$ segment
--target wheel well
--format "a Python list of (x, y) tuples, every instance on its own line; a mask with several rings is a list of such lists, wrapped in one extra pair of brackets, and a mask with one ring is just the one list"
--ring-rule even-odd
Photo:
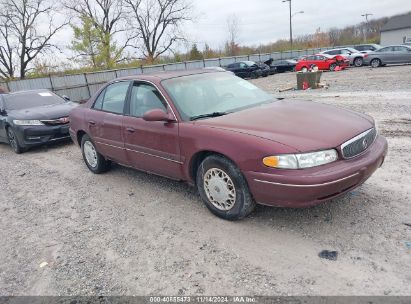
[(220, 153), (213, 151), (200, 151), (195, 154), (191, 159), (190, 165), (189, 172), (191, 178), (194, 182), (195, 185), (196, 183), (196, 177), (198, 169), (202, 161), (207, 157), (211, 155), (219, 155), (228, 159), (232, 161), (231, 159), (224, 155)]
[(81, 143), (82, 137), (87, 133), (82, 130), (81, 130), (77, 132), (77, 141), (79, 146), (81, 146)]

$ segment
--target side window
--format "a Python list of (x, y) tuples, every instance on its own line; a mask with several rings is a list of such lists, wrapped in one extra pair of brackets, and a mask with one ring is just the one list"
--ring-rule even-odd
[(407, 48), (405, 47), (399, 46), (395, 46), (394, 48), (393, 46), (393, 51), (398, 52), (407, 52)]
[(135, 83), (132, 88), (130, 102), (130, 115), (136, 117), (142, 117), (147, 111), (155, 109), (160, 109), (166, 112), (167, 110), (166, 104), (162, 97), (160, 93), (154, 86), (146, 84), (139, 83)]
[(380, 49), (379, 52), (389, 52), (393, 49), (390, 47), (387, 47)]
[(240, 64), (240, 68), (245, 68), (248, 66), (244, 63), (240, 63), (239, 66)]
[(101, 109), (101, 110), (114, 113), (121, 114), (123, 113), (124, 106), (128, 90), (130, 83), (129, 81), (122, 81), (124, 82), (119, 82), (111, 84), (106, 88)]
[(106, 90), (103, 90), (99, 95), (95, 101), (94, 105), (93, 106), (94, 109), (98, 109), (101, 110), (102, 108), (103, 101), (104, 95)]

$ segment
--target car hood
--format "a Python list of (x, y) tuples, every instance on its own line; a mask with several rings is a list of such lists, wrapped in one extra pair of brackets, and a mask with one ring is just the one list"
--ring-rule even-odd
[(8, 116), (17, 119), (30, 119), (34, 120), (53, 119), (69, 116), (69, 112), (74, 108), (78, 106), (78, 104), (73, 102), (67, 102), (59, 104), (51, 105), (35, 107), (19, 110), (8, 111)]
[(343, 143), (361, 133), (373, 127), (374, 123), (372, 118), (366, 115), (336, 107), (315, 102), (302, 101), (296, 100), (283, 100), (218, 117), (196, 121), (196, 124), (208, 127), (218, 128), (246, 134), (278, 142), (303, 152), (305, 152), (338, 147)]

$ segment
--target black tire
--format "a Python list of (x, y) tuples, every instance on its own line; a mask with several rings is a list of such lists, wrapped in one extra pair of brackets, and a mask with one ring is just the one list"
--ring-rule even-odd
[[(225, 157), (218, 155), (211, 155), (203, 160), (198, 169), (196, 179), (197, 188), (201, 198), (209, 210), (218, 217), (229, 220), (239, 220), (249, 215), (255, 209), (255, 203), (249, 190), (248, 185), (242, 173), (234, 163)], [(206, 192), (206, 187), (204, 180), (208, 177), (206, 177), (212, 169), (222, 172), (228, 176), (231, 182), (229, 182), (235, 192), (235, 199), (233, 205), (227, 210), (218, 209), (215, 204), (211, 202)], [(216, 191), (219, 193), (220, 191), (217, 187)], [(220, 178), (222, 177), (218, 176), (216, 177)]]
[(24, 152), (24, 150), (21, 146), (18, 140), (12, 127), (8, 127), (7, 130), (7, 135), (9, 143), (11, 147), (16, 154), (20, 154)]
[(370, 62), (370, 66), (373, 68), (376, 68), (381, 66), (382, 64), (381, 60), (377, 58), (374, 59), (373, 58)]
[[(101, 154), (97, 152), (95, 145), (91, 139), (87, 134), (86, 134), (82, 136), (81, 141), (81, 148), (84, 162), (85, 162), (90, 171), (96, 174), (104, 173), (105, 172), (109, 170), (111, 165), (111, 162), (105, 159)], [(86, 156), (85, 151), (85, 146), (89, 144), (91, 144), (95, 151), (96, 155), (96, 164), (94, 165), (89, 163)]]
[(363, 64), (363, 59), (362, 57), (358, 57), (354, 59), (353, 64), (355, 67), (361, 67)]
[(255, 72), (251, 72), (250, 77), (252, 79), (257, 79), (258, 78), (258, 74)]
[(329, 70), (332, 71), (334, 71), (337, 66), (337, 64), (333, 63), (331, 64), (330, 65)]

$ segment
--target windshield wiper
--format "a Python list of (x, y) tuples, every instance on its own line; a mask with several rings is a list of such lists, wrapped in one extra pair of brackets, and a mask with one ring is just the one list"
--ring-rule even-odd
[(223, 116), (228, 114), (232, 112), (213, 112), (211, 113), (203, 114), (195, 116), (190, 117), (190, 121), (196, 120), (204, 118), (215, 117)]

